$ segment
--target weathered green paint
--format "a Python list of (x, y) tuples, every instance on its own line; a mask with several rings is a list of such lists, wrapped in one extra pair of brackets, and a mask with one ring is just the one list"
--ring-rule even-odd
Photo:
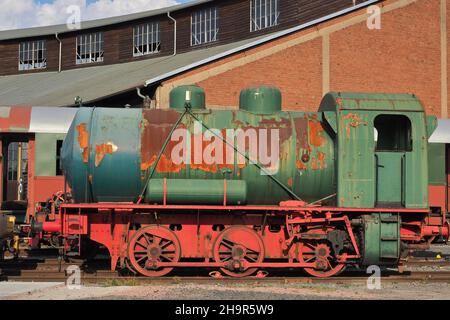
[[(103, 112), (93, 112), (89, 134), (89, 180), (94, 202), (117, 202), (126, 201), (131, 198), (135, 198), (141, 190), (141, 177), (139, 167), (131, 165), (139, 163), (140, 153), (135, 151), (140, 149), (140, 138), (141, 130), (139, 125), (142, 120), (142, 111), (134, 109), (125, 110), (103, 109)], [(98, 147), (106, 144), (112, 145), (113, 150), (113, 154), (104, 154), (103, 159), (99, 160), (100, 153), (96, 151)]]
[(274, 87), (256, 87), (242, 90), (240, 94), (240, 109), (253, 113), (258, 114), (270, 114), (281, 111), (282, 101), (281, 93), (279, 89)]
[[(224, 203), (225, 184), (223, 180), (200, 180), (178, 179), (167, 179), (166, 181), (167, 199), (166, 197), (167, 204), (194, 204), (217, 205)], [(227, 180), (226, 185), (226, 202), (230, 205), (244, 205), (247, 201), (247, 186), (245, 181), (237, 180)], [(146, 202), (153, 204), (162, 204), (164, 200), (164, 179), (153, 179), (149, 182), (145, 198)]]
[(332, 92), (324, 96), (321, 105), (321, 110), (324, 111), (347, 110), (390, 111), (400, 111), (423, 112), (423, 106), (419, 100), (415, 95), (407, 94), (393, 94), (371, 93), (338, 93)]
[(446, 145), (442, 143), (429, 143), (428, 147), (429, 153), (428, 152), (429, 170), (429, 183), (432, 185), (447, 185), (446, 166)]
[(65, 134), (36, 133), (35, 136), (35, 176), (56, 176), (57, 154), (57, 140), (64, 140)]
[(187, 85), (185, 86), (180, 86), (175, 88), (170, 92), (169, 99), (170, 108), (177, 109), (185, 109), (185, 104), (189, 101), (186, 101), (186, 94), (189, 90), (191, 99), (189, 102), (192, 109), (205, 109), (205, 93), (203, 89), (197, 86), (193, 85)]
[[(434, 128), (428, 128), (423, 108), (418, 99), (411, 95), (347, 94), (330, 93), (323, 98), (320, 111), (336, 111), (338, 120), (337, 129), (338, 178), (337, 189), (338, 206), (345, 207), (370, 208), (385, 205), (384, 200), (399, 200), (400, 194), (403, 201), (403, 206), (407, 208), (428, 208), (428, 169), (427, 152), (428, 146), (427, 139), (429, 132)], [(390, 156), (383, 154), (377, 154), (374, 130), (375, 119), (380, 115), (395, 116), (404, 116), (408, 118), (411, 124), (412, 151), (405, 151), (403, 155), (393, 152)], [(380, 158), (381, 163), (377, 166), (376, 157)], [(388, 195), (392, 192), (398, 192), (394, 195)]]
[(436, 116), (428, 116), (426, 117), (427, 125), (427, 130), (428, 138), (432, 137), (431, 136), (437, 128), (438, 124), (438, 121)]
[[(248, 189), (247, 204), (275, 204), (292, 198), (285, 188), (289, 189), (305, 201), (314, 201), (337, 194), (330, 204), (348, 208), (370, 208), (387, 205), (395, 206), (401, 205), (407, 208), (428, 208), (428, 187), (427, 136), (433, 128), (426, 128), (427, 120), (419, 101), (411, 95), (399, 95), (355, 94), (353, 100), (351, 94), (330, 94), (325, 96), (318, 113), (293, 112), (279, 112), (263, 114), (239, 110), (194, 110), (195, 114), (204, 125), (224, 134), (226, 129), (240, 130), (244, 134), (256, 129), (267, 129), (269, 142), (272, 128), (279, 132), (279, 170), (270, 178), (254, 165), (248, 163), (237, 165), (238, 153), (232, 151), (235, 165), (209, 165), (205, 163), (174, 164), (171, 151), (176, 143), (170, 142), (157, 167), (155, 160), (170, 130), (182, 113), (183, 109), (154, 110), (82, 108), (76, 117), (65, 142), (63, 156), (69, 184), (74, 191), (76, 201), (135, 201), (147, 182), (146, 176), (156, 167), (152, 179), (235, 180), (245, 181)], [(402, 144), (409, 147), (401, 152), (377, 152), (374, 131), (375, 120), (379, 115), (396, 116), (411, 124), (411, 142), (405, 140)], [(76, 127), (84, 122), (89, 140), (88, 155), (83, 159)], [(197, 135), (194, 118), (186, 114), (179, 126)], [(204, 138), (208, 130), (200, 126)], [(233, 141), (237, 145), (237, 136)]]
[(377, 203), (385, 204), (394, 203), (400, 203), (404, 206), (405, 202), (404, 193), (404, 182), (405, 174), (404, 169), (406, 153), (398, 152), (375, 152), (377, 172), (376, 199)]
[(373, 265), (396, 265), (400, 257), (400, 219), (398, 215), (394, 214), (385, 214), (373, 213), (375, 214), (363, 216), (364, 234), (364, 245), (362, 265), (366, 266)]

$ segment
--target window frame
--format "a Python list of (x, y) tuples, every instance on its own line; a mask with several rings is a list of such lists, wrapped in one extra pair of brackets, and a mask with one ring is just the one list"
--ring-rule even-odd
[[(75, 53), (76, 65), (82, 65), (87, 64), (100, 63), (104, 62), (104, 52), (105, 54), (104, 45), (104, 34), (102, 31), (94, 32), (76, 35), (76, 42)], [(89, 54), (89, 58), (81, 58), (82, 54), (78, 52), (79, 44), (80, 39), (88, 39), (85, 37), (89, 37), (89, 52), (86, 51), (88, 41), (84, 43), (81, 40), (81, 47), (85, 46), (84, 55)], [(98, 56), (93, 62), (93, 55), (97, 54), (98, 52)], [(97, 44), (100, 50), (96, 52), (97, 48)], [(97, 36), (99, 36), (99, 40), (97, 42)], [(95, 36), (93, 42), (92, 36)], [(94, 46), (94, 52), (92, 49)]]
[[(133, 57), (140, 57), (159, 53), (161, 50), (161, 40), (160, 25), (159, 21), (155, 22), (150, 22), (137, 25), (133, 26), (133, 46), (132, 51)], [(141, 44), (147, 47), (145, 52), (136, 53), (136, 49), (139, 50), (136, 44), (136, 30), (140, 31), (144, 27), (147, 29), (146, 32), (142, 33), (147, 35), (147, 44)], [(154, 40), (154, 35), (156, 38), (156, 42), (152, 40)], [(152, 41), (150, 43), (150, 34)], [(151, 26), (151, 32), (149, 31)], [(154, 26), (155, 28), (157, 30), (154, 30)], [(139, 37), (139, 32), (138, 35)]]
[[(380, 152), (381, 153), (391, 152), (392, 153), (407, 153), (414, 152), (414, 131), (413, 122), (408, 115), (401, 114), (392, 114), (382, 113), (377, 115), (373, 118), (374, 138), (374, 152), (376, 153)], [(377, 127), (377, 119), (387, 118), (388, 124), (392, 124), (392, 127), (396, 128), (396, 131), (391, 131), (387, 133), (395, 136), (388, 140), (395, 141), (395, 138), (397, 138), (399, 133), (402, 133), (401, 139), (403, 139), (404, 145), (403, 147), (397, 146), (395, 148), (391, 146), (391, 147), (380, 146), (380, 137), (387, 134), (384, 130), (380, 130)], [(404, 120), (403, 127), (399, 127), (399, 122)], [(399, 129), (404, 129), (404, 132), (403, 132)], [(385, 126), (387, 124), (381, 123)]]
[[(18, 68), (19, 71), (25, 71), (47, 69), (47, 42), (44, 38), (43, 40), (39, 40), (23, 41), (19, 43)], [(38, 59), (39, 55), (39, 51), (42, 51), (42, 60), (40, 63)], [(22, 50), (23, 45), (27, 45), (27, 50)], [(27, 60), (21, 58), (25, 58), (25, 52), (29, 53), (28, 54)], [(31, 63), (24, 64), (25, 61), (31, 61)], [(31, 60), (30, 59), (30, 51), (31, 53)], [(42, 48), (39, 46), (42, 45)], [(37, 57), (34, 56), (37, 55)]]
[[(217, 6), (207, 8), (195, 11), (191, 13), (190, 33), (191, 35), (190, 39), (191, 47), (198, 46), (218, 41), (219, 37), (219, 10)], [(195, 18), (195, 24), (194, 21), (194, 16)], [(209, 29), (208, 26), (208, 22), (209, 24)], [(199, 29), (198, 31), (197, 26)]]
[[(255, 32), (266, 29), (274, 27), (279, 25), (280, 11), (280, 0), (250, 0), (250, 32)], [(264, 2), (264, 9), (265, 13), (263, 16), (261, 9)]]

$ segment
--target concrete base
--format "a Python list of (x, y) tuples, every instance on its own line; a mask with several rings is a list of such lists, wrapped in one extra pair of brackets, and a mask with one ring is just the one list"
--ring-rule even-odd
[(28, 294), (37, 291), (45, 289), (54, 288), (61, 285), (65, 283), (50, 282), (52, 283), (41, 282), (37, 283), (33, 282), (0, 282), (0, 299), (22, 294)]

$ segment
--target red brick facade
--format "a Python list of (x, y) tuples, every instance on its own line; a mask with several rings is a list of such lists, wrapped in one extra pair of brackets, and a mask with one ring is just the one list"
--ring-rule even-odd
[[(299, 110), (316, 111), (324, 91), (382, 92), (395, 93), (403, 92), (414, 93), (423, 101), (429, 114), (447, 118), (449, 113), (446, 109), (446, 101), (442, 101), (441, 95), (446, 93), (447, 82), (441, 80), (447, 78), (450, 68), (442, 63), (441, 52), (447, 60), (449, 39), (450, 0), (443, 4), (440, 0), (389, 0), (378, 4), (382, 9), (381, 30), (369, 30), (366, 23), (368, 15), (365, 9), (300, 32), (181, 75), (165, 82), (162, 88), (168, 89), (172, 86), (188, 82), (194, 82), (206, 89), (207, 105), (220, 106), (234, 106), (238, 104), (239, 93), (242, 88), (254, 85), (268, 84), (278, 86), (283, 92), (283, 109), (288, 110)], [(162, 90), (164, 96), (169, 90)], [(441, 33), (441, 28), (448, 33)]]

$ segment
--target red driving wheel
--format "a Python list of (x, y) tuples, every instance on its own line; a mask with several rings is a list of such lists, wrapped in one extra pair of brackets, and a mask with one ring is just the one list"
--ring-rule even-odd
[(166, 227), (158, 226), (149, 226), (140, 229), (132, 238), (128, 247), (128, 258), (132, 268), (140, 274), (149, 277), (161, 277), (166, 275), (172, 271), (174, 267), (166, 268), (157, 266), (161, 262), (178, 262), (181, 255), (181, 250), (179, 241), (175, 233)]
[(314, 240), (310, 241), (306, 241), (299, 244), (299, 261), (302, 263), (315, 263), (316, 266), (313, 268), (304, 268), (304, 271), (310, 275), (315, 277), (324, 278), (335, 276), (341, 273), (345, 268), (345, 263), (337, 262), (333, 254), (332, 253), (332, 249), (327, 241)]
[(252, 268), (244, 269), (243, 267), (246, 262), (251, 263), (261, 263), (264, 259), (264, 244), (259, 234), (250, 228), (242, 226), (232, 226), (221, 232), (217, 238), (213, 250), (214, 258), (216, 262), (227, 262), (227, 268), (221, 268), (221, 271), (226, 274), (233, 277), (245, 277), (254, 274), (257, 270), (257, 268)]

